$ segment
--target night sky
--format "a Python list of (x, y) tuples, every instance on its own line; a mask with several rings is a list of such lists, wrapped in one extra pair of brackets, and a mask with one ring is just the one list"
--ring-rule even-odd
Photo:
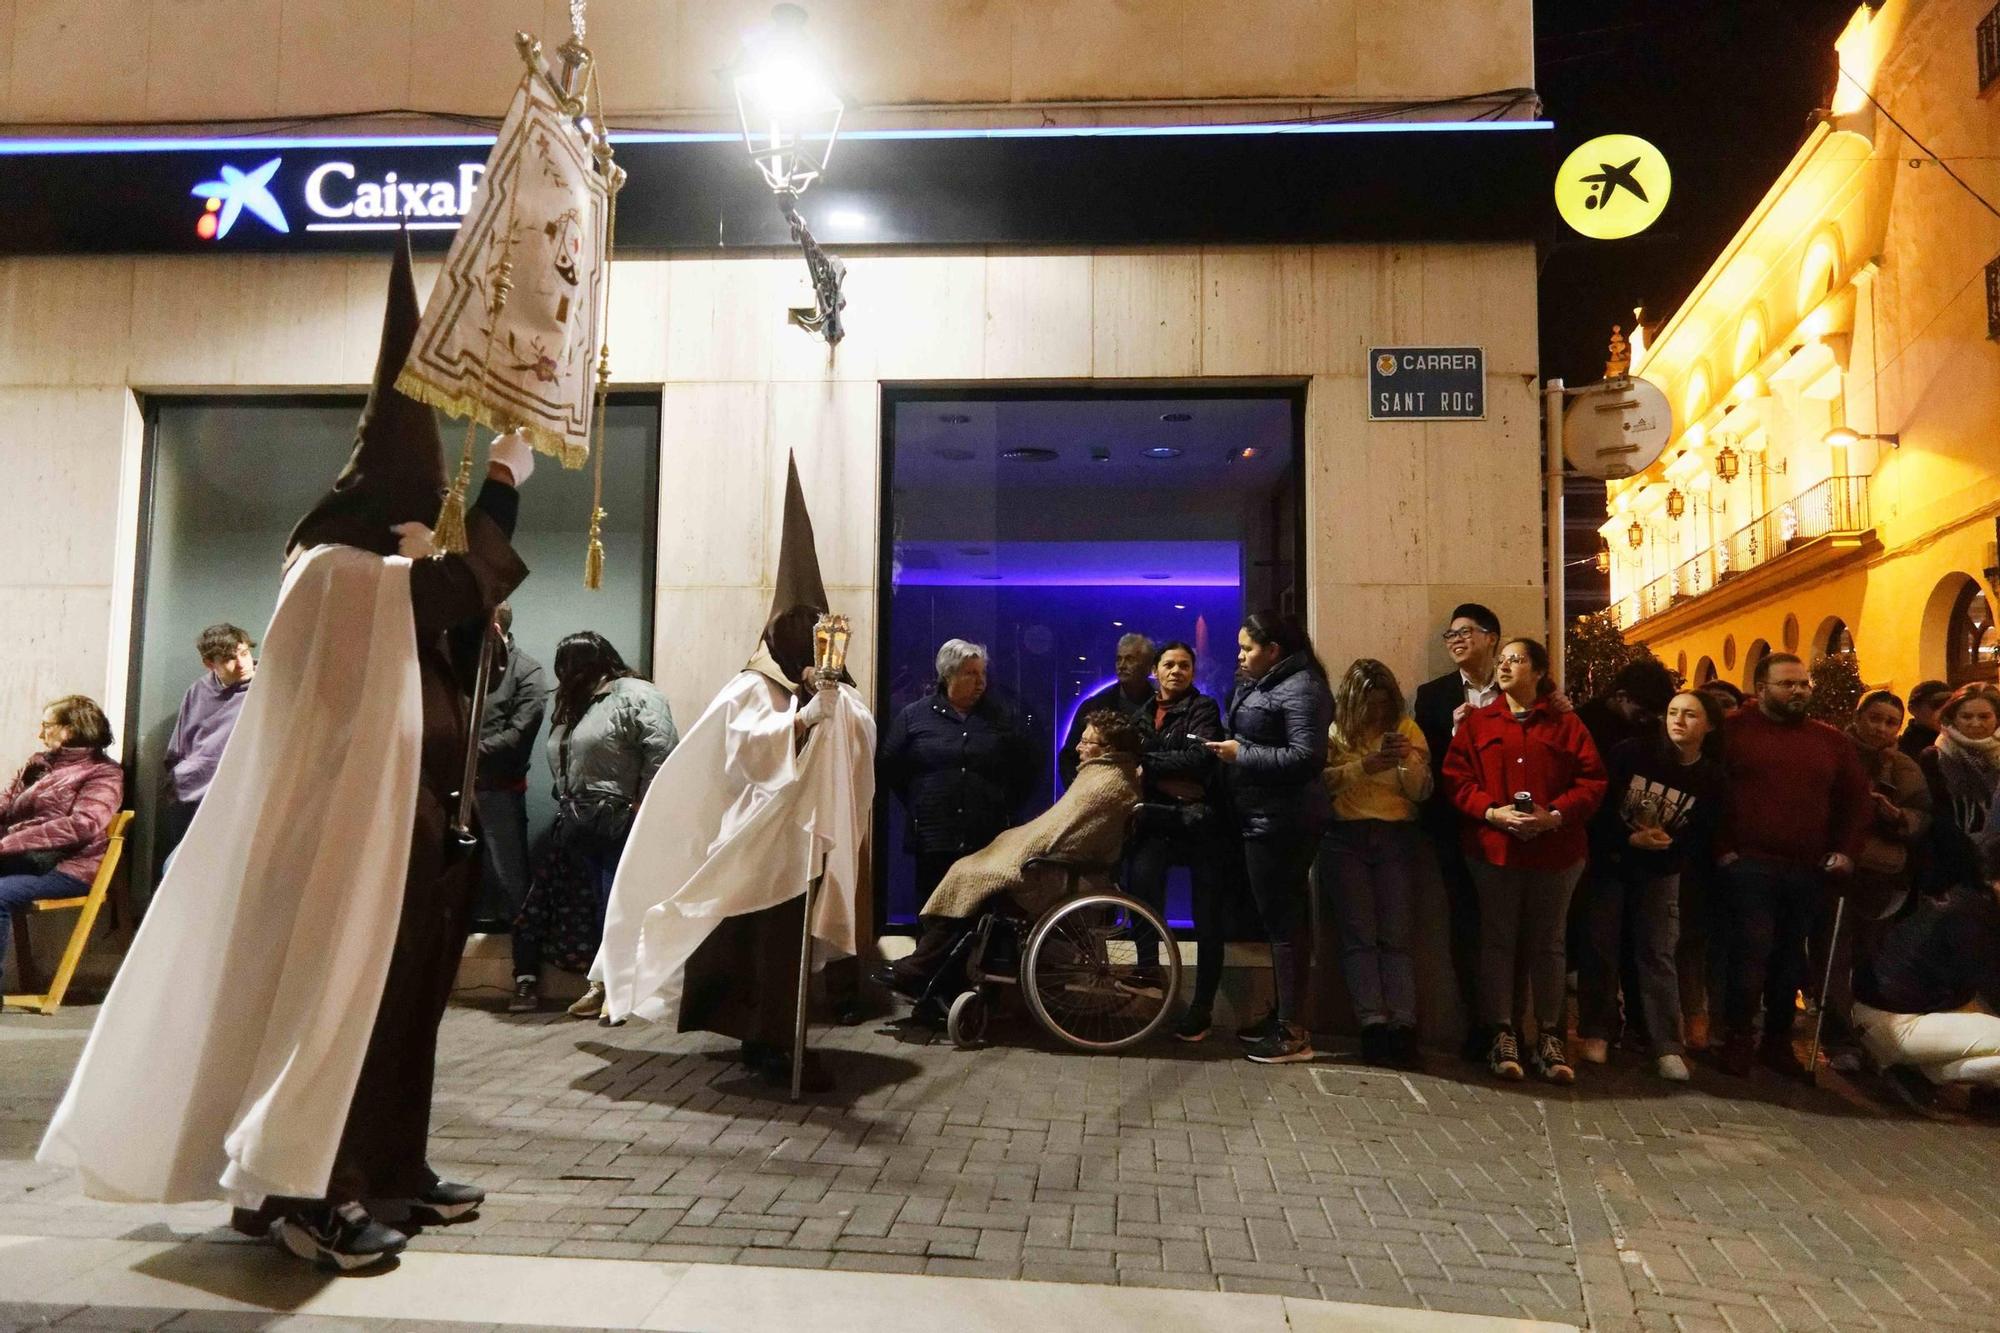
[[(1620, 242), (1592, 241), (1574, 234), (1550, 213), (1554, 231), (1541, 248), (1540, 339), (1542, 373), (1575, 385), (1601, 379), (1609, 328), (1615, 322), (1630, 330), (1632, 306), (1644, 304), (1649, 326), (1672, 315), (1789, 161), (1811, 126), (1813, 109), (1827, 105), (1836, 75), (1833, 42), (1859, 4), (1853, 0), (1535, 0), (1537, 82), (1547, 118), (1556, 124), (1556, 162), (1589, 137), (1612, 132), (1634, 133), (1661, 148), (1674, 175), (1669, 207), (1648, 232)], [(1566, 488), (1566, 552), (1572, 612), (1603, 606), (1607, 580), (1590, 565), (1605, 504), (1602, 484), (1574, 477)]]

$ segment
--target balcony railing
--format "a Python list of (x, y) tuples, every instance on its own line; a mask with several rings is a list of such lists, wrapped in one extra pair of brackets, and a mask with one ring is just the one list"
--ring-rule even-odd
[(1976, 36), (1979, 86), (1982, 94), (2000, 80), (2000, 3), (1996, 5), (1977, 25)]
[(1988, 339), (2000, 339), (2000, 255), (1985, 265), (1986, 313)]
[(1804, 543), (1824, 536), (1865, 532), (1870, 527), (1868, 478), (1864, 476), (1836, 476), (1825, 480), (1780, 505), (1624, 597), (1617, 604), (1619, 626), (1625, 629), (1686, 599), (1703, 595), (1734, 577), (1774, 559)]

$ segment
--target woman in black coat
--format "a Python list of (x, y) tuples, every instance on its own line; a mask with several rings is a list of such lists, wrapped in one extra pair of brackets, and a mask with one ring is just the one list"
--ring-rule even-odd
[(1238, 1035), (1248, 1043), (1248, 1057), (1258, 1063), (1289, 1063), (1313, 1058), (1309, 1034), (1300, 1023), (1302, 979), (1297, 935), (1312, 857), (1329, 809), (1323, 777), (1333, 705), (1325, 671), (1303, 626), (1293, 617), (1260, 611), (1246, 619), (1238, 634), (1239, 675), (1223, 719), (1230, 738), (1207, 746), (1222, 762), (1235, 826), (1242, 839), (1245, 880), (1270, 946), (1276, 1002), (1270, 1017)]
[[(1210, 794), (1217, 762), (1206, 743), (1224, 739), (1219, 704), (1194, 687), (1195, 649), (1182, 641), (1160, 647), (1154, 660), (1155, 697), (1144, 710), (1143, 805), (1128, 856), (1126, 889), (1165, 916), (1166, 881), (1172, 865), (1185, 865), (1190, 873), (1197, 953), (1194, 999), (1175, 1035), (1182, 1041), (1198, 1042), (1208, 1034), (1214, 998), (1221, 980), (1226, 921), (1222, 896), (1227, 879), (1221, 852), (1230, 843)], [(1141, 963), (1157, 955), (1154, 940), (1140, 941)]]
[(880, 783), (897, 793), (909, 818), (908, 844), (915, 854), (915, 902), (924, 903), (955, 859), (983, 847), (1013, 822), (1013, 815), (1032, 785), (1035, 761), (1032, 746), (1009, 710), (987, 695), (987, 653), (982, 646), (954, 638), (940, 647), (936, 660), (937, 682), (932, 693), (909, 704), (896, 715), (877, 749)]

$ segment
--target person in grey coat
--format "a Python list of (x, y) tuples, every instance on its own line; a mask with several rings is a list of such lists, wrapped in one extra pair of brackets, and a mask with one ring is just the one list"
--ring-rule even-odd
[[(608, 639), (586, 630), (563, 638), (554, 657), (556, 680), (546, 750), (557, 808), (556, 822), (535, 858), (533, 880), (514, 932), (515, 992), (509, 1006), (515, 1012), (531, 1011), (539, 1006), (539, 977), (543, 958), (575, 971), (586, 969), (600, 945), (606, 903), (633, 817), (652, 780), (680, 739), (669, 706), (659, 690), (628, 667)], [(603, 1002), (603, 985), (595, 981), (569, 1011), (575, 1017), (597, 1017)]]
[(504, 602), (496, 611), (492, 632), (496, 635), (495, 674), (490, 680), (482, 720), (475, 794), (483, 833), (481, 893), (474, 915), (474, 930), (483, 933), (506, 932), (523, 905), (529, 882), (526, 799), (528, 775), (546, 709), (549, 690), (544, 668), (512, 639), (512, 608)]

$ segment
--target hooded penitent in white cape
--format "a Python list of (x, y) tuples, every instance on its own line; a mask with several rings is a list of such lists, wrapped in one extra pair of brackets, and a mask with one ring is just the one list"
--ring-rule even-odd
[(873, 796), (874, 721), (855, 688), (844, 685), (822, 697), (823, 715), (799, 747), (795, 733), (796, 696), (769, 652), (762, 650), (733, 678), (686, 733), (649, 788), (623, 852), (608, 906), (603, 941), (591, 975), (606, 985), (605, 1013), (615, 1021), (631, 1014), (657, 1022), (677, 1020), (688, 959), (723, 919), (772, 907), (803, 894), (813, 879), (822, 879), (812, 920), (816, 964), (856, 952), (856, 899)]
[(203, 804), (158, 891), (100, 1012), (77, 1070), (41, 1145), (38, 1160), (76, 1168), (86, 1194), (105, 1200), (173, 1202), (221, 1198), (252, 1207), (266, 1195), (317, 1197), (325, 1193), (387, 973), (408, 867), (423, 726), (408, 560), (335, 544), (305, 551), (289, 571), (266, 636), (257, 678)]

